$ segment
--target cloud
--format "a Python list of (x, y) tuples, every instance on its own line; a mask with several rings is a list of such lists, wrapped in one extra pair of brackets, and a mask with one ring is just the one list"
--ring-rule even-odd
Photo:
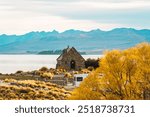
[(1, 19), (0, 24), (1, 25), (0, 29), (0, 33), (3, 32), (15, 32), (15, 30), (20, 33), (22, 32), (34, 30), (44, 30), (57, 29), (61, 31), (71, 28), (83, 29), (85, 30), (96, 28), (109, 29), (115, 27), (122, 27), (145, 28), (149, 28), (150, 26), (149, 19), (150, 21), (150, 15), (148, 15), (150, 11), (150, 1), (148, 0), (4, 0), (0, 0), (0, 15)]
[[(45, 10), (44, 8), (42, 12), (50, 14), (59, 16), (70, 19), (75, 20), (88, 20), (101, 23), (105, 23), (112, 24), (112, 23), (117, 24), (123, 24), (123, 26), (129, 26), (130, 24), (133, 25), (133, 23), (135, 27), (140, 27), (141, 25), (141, 28), (146, 26), (147, 24), (147, 28), (149, 25), (148, 25), (150, 18), (150, 16), (148, 15), (150, 11), (150, 2), (147, 0), (138, 1), (136, 0), (117, 0), (119, 1), (113, 0), (100, 0), (102, 1), (95, 0), (93, 3), (93, 0), (86, 0), (86, 2), (83, 0), (78, 0), (75, 2), (71, 1), (73, 2), (66, 3), (67, 0), (63, 0), (65, 1), (58, 4), (57, 1), (51, 3), (50, 0), (48, 5), (47, 3), (45, 6)], [(76, 2), (79, 1), (81, 2)], [(109, 4), (107, 3), (110, 2)], [(52, 5), (54, 6), (49, 6)]]
[(40, 1), (53, 2), (83, 2), (81, 1), (86, 2), (88, 1), (93, 2), (108, 2), (106, 3), (111, 2), (117, 3), (120, 2), (125, 2), (138, 1), (144, 1), (145, 2), (150, 0), (31, 0), (34, 1)]

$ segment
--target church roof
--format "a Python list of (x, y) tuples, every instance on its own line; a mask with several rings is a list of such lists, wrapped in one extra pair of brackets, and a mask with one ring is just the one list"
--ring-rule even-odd
[(66, 54), (70, 52), (69, 51), (73, 49), (76, 53), (77, 53), (83, 58), (74, 47), (71, 48), (67, 47), (67, 48), (63, 50), (62, 54), (56, 59), (58, 60), (62, 60), (63, 58), (63, 56), (64, 58)]

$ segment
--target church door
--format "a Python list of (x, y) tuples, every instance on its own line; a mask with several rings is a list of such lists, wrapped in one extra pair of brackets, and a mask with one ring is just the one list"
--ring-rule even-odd
[(75, 66), (75, 61), (73, 60), (71, 60), (70, 64), (70, 68), (73, 69), (75, 69), (76, 65)]

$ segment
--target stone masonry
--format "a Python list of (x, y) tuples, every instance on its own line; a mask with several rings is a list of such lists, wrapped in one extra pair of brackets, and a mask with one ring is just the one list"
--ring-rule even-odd
[(57, 63), (56, 68), (62, 68), (68, 70), (79, 70), (83, 68), (85, 68), (85, 60), (74, 47), (70, 48), (69, 47), (65, 49), (64, 49), (62, 53), (57, 59)]

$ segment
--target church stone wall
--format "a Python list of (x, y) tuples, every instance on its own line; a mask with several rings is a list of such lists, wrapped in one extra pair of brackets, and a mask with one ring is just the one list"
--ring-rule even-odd
[(63, 68), (67, 70), (71, 70), (71, 64), (70, 63), (73, 59), (75, 62), (75, 69), (73, 70), (79, 70), (83, 68), (85, 68), (85, 60), (83, 58), (76, 50), (72, 49), (68, 52), (63, 53), (63, 57), (62, 60), (57, 60), (57, 68), (60, 68), (58, 67)]

